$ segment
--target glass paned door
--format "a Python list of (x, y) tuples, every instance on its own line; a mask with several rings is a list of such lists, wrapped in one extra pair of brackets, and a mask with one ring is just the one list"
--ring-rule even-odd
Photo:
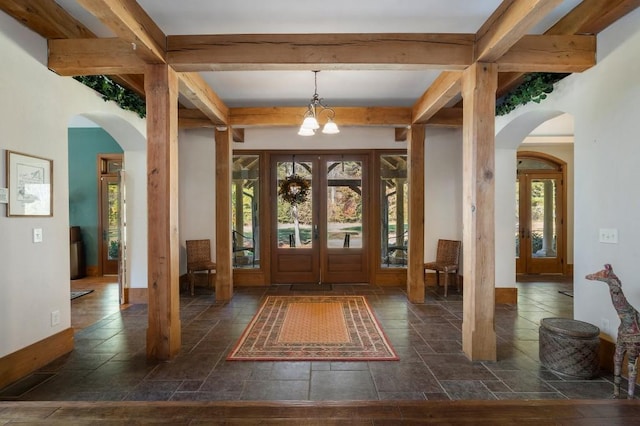
[(274, 217), (271, 270), (273, 283), (319, 283), (368, 282), (365, 251), (366, 241), (366, 192), (365, 184), (366, 156), (300, 155), (282, 156), (272, 156), (271, 171), (274, 177), (272, 185), (273, 213)]
[(406, 154), (390, 154), (380, 156), (380, 195), (381, 239), (380, 243), (381, 263), (382, 268), (392, 268), (397, 267), (406, 268), (407, 263), (408, 245), (408, 203), (407, 158)]
[(103, 176), (101, 180), (102, 210), (102, 236), (103, 274), (118, 274), (119, 271), (118, 262), (120, 258), (120, 244), (121, 240), (120, 233), (121, 228), (120, 219), (120, 204), (121, 200), (120, 187), (120, 180), (118, 176)]
[(232, 221), (233, 225), (232, 234), (232, 259), (233, 267), (247, 269), (259, 268), (260, 262), (260, 237), (259, 210), (260, 188), (260, 156), (252, 154), (233, 155), (232, 182)]
[(518, 237), (516, 246), (517, 272), (533, 274), (540, 273), (563, 273), (560, 245), (562, 241), (561, 225), (562, 226), (561, 193), (562, 176), (557, 173), (523, 173), (518, 180), (519, 186), (517, 199), (519, 203), (518, 228)]

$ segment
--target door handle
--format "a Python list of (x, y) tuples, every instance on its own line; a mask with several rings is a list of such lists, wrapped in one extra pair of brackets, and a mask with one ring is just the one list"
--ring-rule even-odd
[(319, 237), (318, 226), (317, 224), (313, 226), (314, 231), (313, 231), (314, 233), (314, 240), (317, 240)]

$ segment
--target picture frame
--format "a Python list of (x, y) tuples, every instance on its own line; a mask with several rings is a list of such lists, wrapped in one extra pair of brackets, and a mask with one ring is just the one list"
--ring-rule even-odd
[(53, 160), (7, 150), (6, 155), (6, 176), (9, 193), (9, 200), (7, 210), (7, 217), (32, 217), (53, 216)]

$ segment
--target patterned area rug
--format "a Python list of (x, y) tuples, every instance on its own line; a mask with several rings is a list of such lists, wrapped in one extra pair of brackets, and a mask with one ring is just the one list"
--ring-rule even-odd
[(72, 300), (88, 294), (89, 294), (95, 290), (91, 289), (89, 290), (83, 290), (71, 291), (70, 298)]
[(393, 348), (387, 340), (364, 296), (268, 296), (227, 358), (230, 361), (290, 361), (294, 360), (351, 361), (387, 361), (399, 359)]

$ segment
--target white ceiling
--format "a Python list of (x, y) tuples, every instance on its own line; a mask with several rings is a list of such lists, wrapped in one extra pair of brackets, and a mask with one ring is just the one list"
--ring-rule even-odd
[[(503, 0), (328, 0), (313, 2), (302, 2), (298, 0), (230, 0), (222, 1), (200, 0), (137, 0), (166, 35), (192, 34), (333, 33), (475, 33)], [(329, 106), (411, 106), (439, 74), (439, 70), (409, 71), (361, 71), (328, 70), (318, 73), (318, 93)], [(229, 107), (251, 106), (293, 106), (306, 104), (314, 93), (313, 72), (309, 71), (222, 71), (201, 73), (203, 77)], [(73, 0), (56, 0), (60, 5), (99, 36), (114, 36), (111, 32)], [(534, 34), (542, 33), (582, 0), (565, 0), (540, 24), (530, 32)]]

